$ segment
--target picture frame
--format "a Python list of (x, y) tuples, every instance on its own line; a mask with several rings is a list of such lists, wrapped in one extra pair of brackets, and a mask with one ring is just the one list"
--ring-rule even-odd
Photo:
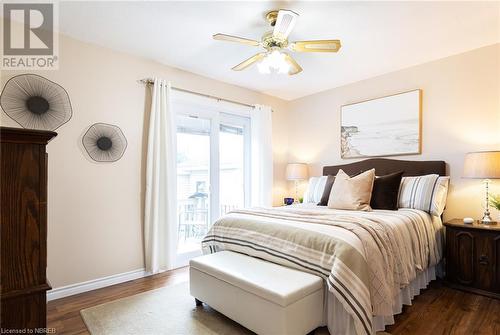
[(412, 155), (421, 154), (422, 132), (422, 89), (412, 90), (343, 105), (340, 109), (340, 137), (341, 159), (355, 158)]

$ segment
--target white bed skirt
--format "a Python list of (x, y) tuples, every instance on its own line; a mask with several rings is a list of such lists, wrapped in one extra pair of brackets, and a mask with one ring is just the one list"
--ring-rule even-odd
[[(414, 297), (420, 294), (420, 290), (424, 289), (428, 286), (429, 282), (436, 279), (436, 271), (440, 272), (439, 265), (430, 267), (418, 275), (408, 286), (401, 290), (396, 299), (396, 303), (393, 307), (393, 315), (389, 316), (374, 316), (373, 319), (374, 331), (385, 331), (385, 326), (394, 324), (394, 315), (401, 313), (403, 305), (411, 305), (411, 302)], [(332, 292), (328, 293), (327, 314), (327, 325), (331, 335), (345, 335), (356, 334), (352, 317), (347, 312), (342, 305), (336, 298)]]

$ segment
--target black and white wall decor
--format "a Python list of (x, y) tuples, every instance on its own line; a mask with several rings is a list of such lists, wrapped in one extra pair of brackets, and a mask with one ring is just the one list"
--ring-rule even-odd
[(420, 89), (410, 91), (341, 106), (341, 158), (372, 157), (417, 154), (421, 154), (421, 133), (422, 93)]
[(51, 130), (53, 131), (70, 120), (72, 116), (72, 108), (68, 94), (65, 89), (56, 83), (49, 80), (41, 76), (33, 74), (24, 74), (13, 77), (7, 81), (0, 96), (0, 104), (5, 113), (16, 122), (24, 128), (32, 129)]
[(83, 145), (88, 154), (94, 161), (101, 162), (113, 162), (119, 160), (123, 155), (127, 146), (127, 142), (123, 133), (119, 127), (114, 125), (103, 123), (96, 123), (91, 125), (85, 134), (84, 134), (82, 139)]

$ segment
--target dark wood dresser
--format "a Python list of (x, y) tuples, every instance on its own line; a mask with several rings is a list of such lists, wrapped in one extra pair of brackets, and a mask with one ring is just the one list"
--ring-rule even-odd
[(46, 323), (46, 291), (50, 289), (46, 277), (47, 255), (47, 163), (46, 144), (58, 134), (54, 132), (0, 127), (1, 192), (0, 281), (1, 310), (0, 315), (0, 327), (3, 333), (7, 330), (26, 330), (21, 333), (45, 333)]
[(445, 223), (446, 229), (446, 280), (452, 286), (461, 289), (497, 298), (500, 298), (500, 225), (485, 225), (476, 223), (470, 224), (465, 224), (461, 219), (455, 219)]

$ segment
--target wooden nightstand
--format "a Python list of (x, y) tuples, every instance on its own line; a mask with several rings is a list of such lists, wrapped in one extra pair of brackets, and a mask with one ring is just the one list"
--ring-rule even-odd
[(445, 223), (446, 229), (446, 279), (450, 286), (500, 299), (500, 224), (492, 225), (485, 225), (476, 223), (470, 224), (466, 224), (460, 219), (454, 219)]

